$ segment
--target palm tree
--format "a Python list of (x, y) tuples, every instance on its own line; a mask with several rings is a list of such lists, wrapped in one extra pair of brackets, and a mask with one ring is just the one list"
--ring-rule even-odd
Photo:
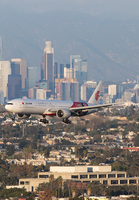
[(72, 194), (72, 198), (75, 198), (77, 192), (77, 188), (74, 184), (71, 188)]
[(51, 182), (51, 189), (53, 192), (53, 187), (54, 175), (52, 173), (49, 177), (49, 182)]
[(87, 193), (88, 197), (89, 197), (91, 193), (92, 187), (92, 186), (90, 182), (87, 186)]
[(57, 179), (58, 185), (58, 198), (60, 198), (60, 189), (62, 185), (63, 179), (60, 175)]

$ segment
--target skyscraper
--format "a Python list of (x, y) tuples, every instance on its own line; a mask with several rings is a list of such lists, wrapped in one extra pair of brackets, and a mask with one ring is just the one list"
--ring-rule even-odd
[(58, 63), (56, 61), (54, 64), (54, 79), (57, 79), (58, 77)]
[(11, 66), (10, 61), (0, 61), (0, 91), (3, 91), (4, 97), (7, 97), (8, 93), (7, 88), (8, 79), (8, 75), (11, 74)]
[(75, 81), (73, 82), (71, 82), (70, 89), (70, 93), (72, 94), (70, 94), (72, 102), (73, 101), (79, 101), (79, 82)]
[(28, 89), (32, 88), (36, 86), (36, 77), (37, 79), (36, 75), (37, 77), (36, 71), (36, 67), (34, 66), (30, 67), (28, 67), (27, 70), (27, 89)]
[(108, 85), (108, 94), (111, 95), (113, 102), (115, 101), (117, 92), (117, 85), (113, 84), (114, 85)]
[(3, 91), (0, 91), (0, 105), (3, 104), (4, 104), (4, 98)]
[(2, 37), (0, 35), (0, 61), (2, 61)]
[(25, 89), (25, 84), (27, 77), (27, 63), (25, 59), (22, 59), (18, 58), (16, 59), (11, 59), (11, 67), (12, 75), (21, 75), (22, 77), (22, 89)]
[(43, 60), (41, 68), (41, 80), (47, 80), (48, 86), (48, 88), (47, 89), (52, 91), (53, 94), (54, 90), (54, 49), (51, 41), (47, 41), (46, 43), (45, 41), (45, 46), (44, 51)]
[(70, 95), (70, 82), (66, 81), (62, 82), (62, 100), (68, 100), (66, 101), (71, 100)]
[(76, 78), (80, 85), (84, 83), (86, 80), (87, 82), (87, 60), (83, 60), (80, 55), (71, 55), (70, 58), (70, 68), (72, 71), (72, 78)]
[(21, 80), (21, 75), (9, 75), (8, 78), (8, 99), (11, 100), (17, 98), (21, 98), (22, 96)]

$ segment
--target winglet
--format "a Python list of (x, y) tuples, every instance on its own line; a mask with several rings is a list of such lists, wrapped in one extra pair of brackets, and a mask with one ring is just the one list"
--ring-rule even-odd
[(100, 91), (102, 87), (103, 82), (101, 81), (100, 81), (95, 90), (90, 98), (88, 102), (90, 104), (97, 104), (97, 103), (99, 99), (100, 93)]

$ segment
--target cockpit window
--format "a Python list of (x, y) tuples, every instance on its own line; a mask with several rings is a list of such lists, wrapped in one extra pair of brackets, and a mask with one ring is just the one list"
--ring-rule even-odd
[(7, 105), (13, 105), (13, 103), (7, 103)]

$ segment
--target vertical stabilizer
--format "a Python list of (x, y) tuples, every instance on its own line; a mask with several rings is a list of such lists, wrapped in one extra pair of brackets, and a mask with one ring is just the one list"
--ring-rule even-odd
[(100, 81), (95, 90), (90, 98), (88, 102), (90, 104), (97, 104), (98, 100), (99, 100), (100, 92), (102, 88), (103, 83), (104, 82)]

